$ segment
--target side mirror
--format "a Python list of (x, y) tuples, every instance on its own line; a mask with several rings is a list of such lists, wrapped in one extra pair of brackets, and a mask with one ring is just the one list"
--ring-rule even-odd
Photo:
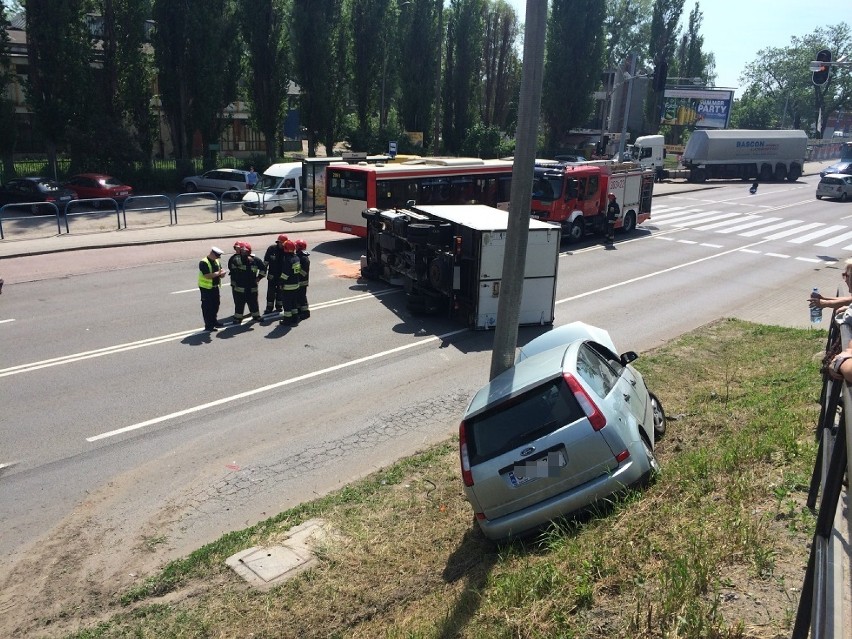
[(638, 359), (638, 354), (634, 351), (628, 351), (620, 355), (620, 359), (621, 363), (625, 366)]

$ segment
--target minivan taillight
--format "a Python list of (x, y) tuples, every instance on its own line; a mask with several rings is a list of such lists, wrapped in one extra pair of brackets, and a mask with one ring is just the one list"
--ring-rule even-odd
[(606, 424), (606, 418), (583, 387), (579, 383), (572, 374), (566, 373), (563, 376), (569, 388), (582, 408), (592, 426), (595, 431), (601, 430)]
[(474, 483), (470, 466), (466, 438), (466, 426), (464, 421), (462, 421), (459, 427), (460, 457), (462, 476), (463, 481), (465, 486), (472, 487)]

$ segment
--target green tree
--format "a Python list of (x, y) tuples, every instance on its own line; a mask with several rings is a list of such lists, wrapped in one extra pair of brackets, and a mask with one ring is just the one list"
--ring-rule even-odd
[(832, 68), (829, 82), (822, 86), (812, 85), (809, 63), (820, 49), (830, 49), (834, 59), (852, 54), (852, 42), (849, 25), (841, 23), (837, 25), (818, 29), (804, 36), (791, 38), (791, 44), (785, 47), (764, 49), (758, 52), (758, 57), (746, 66), (741, 78), (749, 86), (749, 101), (760, 99), (774, 105), (775, 111), (773, 121), (778, 126), (806, 129), (818, 138), (823, 136), (830, 112), (852, 109), (852, 71), (838, 67)]
[(705, 53), (703, 49), (704, 43), (704, 37), (699, 33), (703, 16), (697, 1), (689, 16), (687, 29), (681, 37), (673, 60), (669, 70), (669, 75), (673, 77), (690, 78), (702, 78), (705, 84), (711, 84), (715, 78), (715, 56), (711, 53)]
[(513, 8), (503, 0), (495, 0), (486, 5), (483, 62), (483, 94), (480, 117), (486, 127), (493, 126), (503, 131), (515, 130), (515, 122), (512, 116), (517, 110), (513, 106), (516, 102), (520, 84), (521, 63), (516, 50), (516, 45), (520, 32), (519, 19)]
[(761, 130), (777, 128), (779, 124), (775, 98), (761, 94), (758, 87), (750, 86), (739, 99), (735, 100), (732, 109), (730, 122), (731, 128), (756, 129)]
[(95, 99), (91, 105), (91, 119), (97, 122), (98, 136), (92, 136), (90, 127), (69, 129), (70, 146), (75, 166), (99, 171), (108, 165), (118, 168), (140, 159), (149, 160), (153, 149), (154, 120), (151, 113), (151, 85), (153, 73), (150, 55), (145, 52), (146, 36), (146, 21), (151, 15), (150, 0), (94, 0), (92, 8), (101, 19), (91, 23), (95, 50), (100, 50), (100, 64), (93, 70)]
[(290, 8), (283, 0), (238, 0), (238, 12), (243, 40), (246, 44), (245, 70), (244, 74), (246, 98), (252, 113), (252, 119), (265, 137), (267, 160), (271, 162), (277, 157), (276, 143), (286, 104), (290, 73), (290, 61), (288, 48), (289, 34), (287, 27)]
[(434, 0), (430, 2), (417, 2), (407, 6), (400, 16), (400, 68), (399, 79), (400, 93), (399, 108), (402, 124), (406, 131), (424, 132), (424, 145), (434, 148), (432, 138), (436, 104), (436, 86), (441, 58), (439, 51), (442, 39), (438, 26), (438, 15), (442, 4), (441, 0)]
[(648, 44), (650, 40), (652, 5), (653, 0), (606, 0), (606, 16), (604, 22), (604, 30), (606, 37), (606, 64), (610, 69), (633, 53), (638, 55), (643, 64), (648, 61)]
[[(671, 63), (675, 49), (684, 0), (655, 0), (654, 2), (650, 33), (649, 50), (655, 78), (668, 75), (668, 67)], [(651, 87), (646, 102), (645, 123), (645, 131), (655, 131), (659, 129), (659, 113), (664, 89), (656, 90)]]
[(28, 104), (32, 112), (34, 129), (39, 132), (44, 141), (49, 162), (54, 168), (58, 150), (67, 141), (66, 132), (70, 127), (83, 131), (90, 123), (91, 54), (92, 48), (88, 29), (84, 18), (88, 4), (82, 0), (27, 0), (25, 5), (27, 29), (28, 71), (25, 88)]
[(582, 0), (554, 0), (551, 7), (551, 14), (548, 20), (542, 100), (542, 118), (545, 125), (547, 150), (557, 151), (569, 129), (585, 124), (594, 107), (592, 96), (594, 90), (599, 86), (604, 56), (604, 35), (603, 28), (606, 4), (598, 2), (589, 3)]
[(375, 111), (376, 104), (380, 104), (379, 121), (380, 128), (385, 124), (386, 110), (389, 102), (388, 71), (388, 60), (394, 47), (396, 4), (395, 0), (352, 0), (351, 12), (352, 40), (352, 91), (355, 105), (359, 129), (362, 134), (367, 134), (369, 129), (369, 118)]
[(485, 0), (451, 0), (448, 23), (444, 88), (443, 97), (444, 107), (442, 131), (444, 147), (449, 153), (458, 154), (468, 132), (478, 121), (478, 100), (481, 95), (482, 46), (484, 29), (484, 18)]
[(7, 94), (7, 90), (15, 80), (14, 72), (11, 61), (9, 45), (10, 41), (7, 30), (9, 26), (7, 15), (8, 8), (4, 0), (0, 0), (0, 121), (9, 123), (5, 126), (0, 127), (0, 158), (2, 158), (5, 175), (12, 175), (14, 171), (13, 156), (17, 140), (15, 120), (15, 103)]
[(236, 99), (241, 49), (239, 44), (234, 0), (185, 0), (179, 3), (169, 0), (154, 0), (153, 13), (156, 24), (154, 44), (161, 100), (172, 134), (176, 157), (187, 159), (192, 156), (193, 137), (199, 132), (203, 149), (218, 140), (226, 121), (222, 114), (226, 107)]
[(344, 27), (347, 18), (342, 0), (294, 0), (293, 15), (291, 22), (291, 40), (293, 44), (294, 74), (301, 91), (301, 119), (307, 130), (309, 155), (315, 156), (318, 143), (321, 139), (326, 147), (327, 155), (332, 155), (335, 142), (341, 138), (346, 91), (349, 84), (348, 43), (349, 31)]

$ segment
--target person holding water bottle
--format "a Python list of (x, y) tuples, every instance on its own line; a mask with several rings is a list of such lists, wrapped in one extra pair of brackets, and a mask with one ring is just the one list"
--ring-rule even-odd
[(822, 318), (822, 309), (831, 309), (835, 311), (840, 315), (843, 314), (843, 321), (848, 321), (852, 322), (852, 315), (849, 308), (852, 303), (852, 258), (845, 260), (844, 271), (840, 274), (845, 283), (850, 295), (837, 297), (823, 297), (815, 287), (812, 292), (808, 300), (811, 313), (811, 323), (819, 323)]

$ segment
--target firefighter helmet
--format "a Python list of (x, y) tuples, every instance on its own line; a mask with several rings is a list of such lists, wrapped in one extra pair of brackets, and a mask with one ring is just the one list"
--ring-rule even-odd
[(608, 196), (608, 197), (610, 200), (614, 200), (616, 199), (616, 195), (614, 193), (610, 192)]
[(303, 251), (307, 249), (307, 245), (305, 241), (301, 239), (297, 239), (296, 241), (295, 239), (295, 246), (297, 250), (299, 250)]
[(241, 242), (241, 249), (250, 254), (252, 250), (251, 244), (248, 242)]
[(287, 241), (288, 239), (287, 235), (283, 234), (280, 234), (275, 242), (279, 243), (283, 243)]
[(296, 249), (295, 244), (295, 243), (289, 240), (283, 242), (283, 249), (285, 253), (294, 253)]
[(233, 248), (235, 253), (240, 251), (242, 248), (244, 244), (242, 241), (235, 241)]

